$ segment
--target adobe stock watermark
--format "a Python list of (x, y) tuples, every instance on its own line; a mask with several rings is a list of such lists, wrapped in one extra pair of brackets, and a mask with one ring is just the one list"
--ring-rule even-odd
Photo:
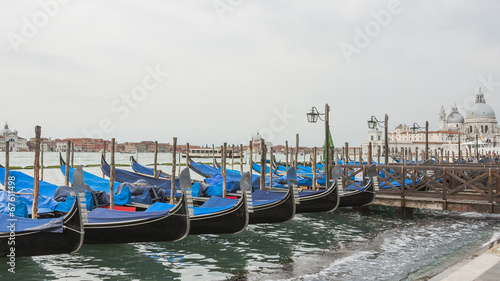
[(7, 243), (10, 247), (8, 252), (10, 253), (6, 257), (8, 258), (7, 263), (9, 266), (8, 272), (15, 273), (16, 261), (16, 249), (15, 245), (16, 239), (16, 226), (17, 220), (15, 214), (15, 206), (16, 208), (15, 199), (15, 176), (8, 176), (8, 204), (9, 218), (7, 219), (9, 234), (8, 242)]
[(114, 99), (110, 105), (110, 110), (114, 115), (110, 117), (104, 117), (99, 121), (96, 129), (88, 130), (83, 130), (85, 137), (92, 138), (103, 139), (105, 134), (111, 134), (116, 127), (115, 122), (116, 118), (123, 121), (129, 116), (132, 110), (137, 108), (141, 102), (147, 99), (150, 93), (158, 88), (170, 74), (160, 69), (160, 65), (156, 65), (155, 67), (147, 66), (145, 70), (147, 72), (142, 79), (142, 83), (133, 87), (129, 93), (125, 93), (120, 96), (121, 97)]
[(403, 8), (399, 0), (390, 0), (387, 4), (387, 8), (376, 12), (372, 10), (371, 13), (373, 19), (365, 23), (364, 28), (357, 27), (354, 29), (355, 33), (353, 39), (353, 43), (341, 42), (339, 46), (344, 56), (348, 63), (352, 61), (351, 57), (355, 54), (360, 54), (364, 48), (366, 48), (372, 41), (375, 37), (379, 36), (382, 31), (382, 29), (387, 27), (392, 21), (393, 16), (398, 14), (402, 12)]
[(280, 111), (275, 107), (272, 111), (274, 116), (269, 120), (269, 126), (261, 129), (258, 132), (261, 137), (267, 142), (271, 142), (274, 140), (275, 134), (279, 133), (285, 130), (285, 129), (291, 122), (291, 121), (295, 119), (296, 115), (291, 114), (287, 112), (287, 108), (285, 105)]
[(232, 12), (244, 2), (244, 0), (214, 0), (213, 2), (213, 6), (220, 20), (223, 21), (225, 20), (225, 14), (229, 12)]
[(40, 30), (49, 24), (50, 20), (57, 16), (61, 9), (62, 5), (66, 5), (70, 0), (41, 0), (38, 4), (40, 8), (33, 14), (31, 18), (23, 17), (22, 20), (22, 26), (19, 33), (11, 32), (7, 33), (7, 37), (15, 53), (19, 53), (21, 45), (26, 44), (32, 39), (38, 35)]

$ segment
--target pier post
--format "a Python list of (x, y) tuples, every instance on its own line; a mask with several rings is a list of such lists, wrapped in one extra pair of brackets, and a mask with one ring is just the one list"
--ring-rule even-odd
[(227, 193), (227, 181), (226, 162), (227, 144), (225, 141), (223, 145), (222, 154), (221, 173), (223, 177), (223, 192), (222, 197), (225, 198)]
[(312, 189), (315, 190), (319, 190), (318, 186), (317, 188), (316, 177), (316, 166), (317, 158), (316, 160), (317, 154), (316, 156), (317, 149), (315, 146), (313, 149), (312, 161), (311, 166), (312, 164), (312, 173), (313, 171), (312, 178)]
[(75, 147), (73, 141), (71, 144), (71, 166), (73, 169), (74, 165), (74, 153)]
[[(106, 140), (103, 139), (103, 147), (102, 156), (105, 160), (106, 156)], [(105, 178), (105, 175), (103, 171), (103, 178)], [(138, 157), (135, 158), (137, 158), (136, 161), (139, 161)], [(137, 149), (136, 151), (137, 155), (138, 155)]]
[(215, 147), (213, 143), (212, 146), (212, 163), (215, 163)]
[(266, 147), (264, 139), (261, 139), (261, 169), (260, 188), (261, 190), (265, 190), (265, 185), (266, 167)]
[(349, 162), (349, 146), (348, 142), (345, 142), (344, 151), (345, 149), (345, 155), (344, 153), (345, 157), (344, 163), (346, 166)]
[(415, 150), (415, 161), (417, 165), (418, 163), (418, 158), (419, 160), (418, 153), (418, 147), (416, 147)]
[(288, 141), (285, 141), (285, 161), (286, 169), (288, 172)]
[(381, 148), (379, 145), (377, 148), (377, 165), (381, 164), (380, 163), (381, 152)]
[(231, 169), (234, 170), (234, 145), (233, 143), (231, 150)]
[(34, 179), (33, 198), (32, 213), (32, 217), (33, 219), (37, 219), (38, 215), (37, 216), (38, 207), (39, 185), (39, 167), (40, 147), (41, 127), (36, 125), (35, 130), (35, 135), (36, 139), (35, 144), (35, 150), (34, 171)]
[(298, 159), (299, 143), (299, 134), (296, 134), (296, 142), (295, 159), (295, 164), (294, 166), (297, 171), (298, 165)]
[[(188, 167), (189, 160), (188, 160), (190, 156), (190, 144), (188, 143), (186, 143), (186, 167)], [(179, 166), (183, 165), (182, 164), (181, 161), (181, 157), (179, 157)], [(179, 175), (180, 177), (180, 172)]]
[(115, 138), (112, 138), (111, 141), (111, 151), (110, 170), (110, 209), (113, 210), (114, 208), (114, 192), (115, 170)]
[(250, 140), (249, 143), (249, 165), (250, 172), (252, 175), (253, 166), (252, 168), (253, 162), (253, 140)]
[(154, 158), (154, 177), (156, 178), (160, 176), (158, 175), (157, 174), (157, 161), (158, 147), (158, 143), (159, 142), (155, 141), (155, 145)]
[(41, 153), (40, 160), (40, 172), (41, 172), (40, 176), (40, 180), (43, 181), (44, 175), (44, 144), (42, 140), (41, 139), (40, 148)]
[(425, 139), (426, 137), (425, 146), (425, 160), (429, 160), (429, 123), (430, 122), (426, 121), (425, 129), (426, 131)]
[(289, 167), (289, 152), (288, 141), (285, 141), (285, 151), (286, 161), (285, 159), (286, 165), (286, 171), (288, 171)]
[(269, 149), (270, 161), (270, 175), (269, 173), (270, 177), (270, 188), (272, 188), (273, 184), (273, 164), (272, 166), (273, 158), (273, 146), (271, 145)]
[(176, 161), (177, 137), (175, 137), (173, 138), (172, 165), (172, 172), (171, 181), (170, 200), (170, 204), (174, 204), (175, 202), (175, 179)]
[(369, 142), (368, 149), (368, 165), (371, 165), (373, 162), (372, 147), (372, 142)]
[(243, 174), (243, 162), (244, 158), (243, 155), (243, 144), (240, 144), (240, 171), (242, 176)]
[(65, 174), (65, 186), (69, 186), (69, 173), (70, 157), (70, 153), (71, 143), (68, 139), (66, 147), (66, 157)]

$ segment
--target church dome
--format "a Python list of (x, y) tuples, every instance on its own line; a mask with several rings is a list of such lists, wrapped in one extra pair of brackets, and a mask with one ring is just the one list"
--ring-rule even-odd
[(492, 108), (488, 105), (485, 102), (484, 96), (480, 88), (479, 91), (477, 95), (476, 96), (476, 101), (473, 107), (467, 112), (466, 117), (469, 118), (495, 118), (495, 114)]
[(4, 136), (7, 135), (12, 134), (12, 132), (8, 127), (7, 121), (6, 123), (3, 130), (0, 131), (0, 135)]
[(447, 120), (448, 123), (464, 123), (464, 118), (458, 111), (458, 109), (456, 105), (454, 106), (453, 106), (450, 114), (448, 115)]

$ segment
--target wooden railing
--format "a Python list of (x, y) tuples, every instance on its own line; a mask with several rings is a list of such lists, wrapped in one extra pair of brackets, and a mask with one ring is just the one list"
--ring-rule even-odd
[[(376, 196), (397, 196), (401, 200), (408, 198), (419, 198), (423, 201), (427, 198), (435, 203), (437, 198), (442, 201), (443, 209), (447, 209), (450, 202), (470, 205), (464, 210), (469, 210), (481, 212), (500, 212), (500, 165), (473, 165), (469, 164), (459, 165), (451, 165), (441, 164), (432, 166), (412, 165), (395, 165), (381, 165), (377, 166), (379, 189)], [(344, 187), (352, 186), (359, 187), (365, 184), (367, 179), (367, 165), (342, 165), (342, 179)], [(481, 205), (477, 209), (473, 205)]]

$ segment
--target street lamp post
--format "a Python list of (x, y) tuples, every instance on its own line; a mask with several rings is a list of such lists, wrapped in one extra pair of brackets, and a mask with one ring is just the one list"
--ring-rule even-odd
[[(308, 122), (312, 123), (316, 123), (318, 119), (319, 119), (325, 122), (325, 159), (326, 157), (325, 166), (325, 170), (326, 180), (325, 184), (327, 188), (328, 188), (330, 181), (330, 173), (329, 169), (330, 155), (329, 132), (329, 109), (330, 109), (328, 104), (325, 104), (325, 113), (322, 114), (318, 111), (316, 107), (312, 107), (310, 112), (306, 114), (307, 116)], [(323, 114), (325, 119), (320, 118)]]
[(385, 120), (383, 121), (379, 121), (375, 116), (371, 116), (371, 119), (367, 121), (369, 129), (375, 129), (375, 128), (377, 125), (382, 126), (379, 124), (384, 124), (384, 131), (385, 137), (384, 135), (385, 141), (385, 165), (388, 165), (388, 154), (389, 150), (388, 145), (388, 116), (389, 115), (385, 114)]
[[(428, 121), (426, 121), (425, 130), (425, 160), (428, 160), (429, 158), (429, 144), (428, 140), (429, 132), (429, 125)], [(416, 134), (418, 130), (420, 132), (423, 127), (422, 127), (415, 122), (414, 122), (412, 127), (410, 129), (412, 133), (412, 134)]]

